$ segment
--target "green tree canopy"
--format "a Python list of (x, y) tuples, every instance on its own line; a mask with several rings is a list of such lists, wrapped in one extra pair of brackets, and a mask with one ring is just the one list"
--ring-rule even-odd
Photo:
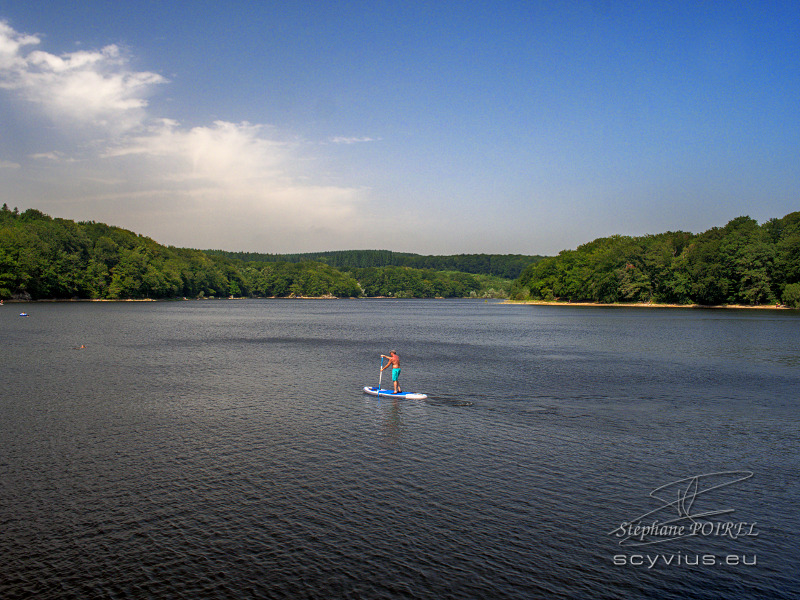
[[(123, 229), (100, 223), (54, 219), (33, 208), (22, 213), (4, 206), (0, 211), (0, 298), (63, 299), (73, 298), (120, 299), (231, 296), (259, 296), (263, 297), (318, 296), (354, 297), (365, 295), (404, 297), (458, 297), (486, 294), (490, 282), (492, 294), (502, 296), (503, 281), (497, 277), (396, 266), (336, 267), (326, 261), (298, 260), (245, 260), (234, 254), (165, 247), (148, 238)], [(349, 258), (364, 263), (388, 258), (372, 251), (356, 252)], [(332, 257), (344, 258), (347, 254), (332, 253)]]
[(528, 266), (514, 284), (512, 292), (513, 297), (580, 302), (647, 302), (713, 305), (724, 304), (758, 305), (780, 301), (793, 305), (794, 284), (800, 283), (800, 211), (761, 225), (747, 216), (735, 218), (722, 228), (714, 228), (702, 233), (673, 232), (639, 237), (613, 236), (599, 239)]

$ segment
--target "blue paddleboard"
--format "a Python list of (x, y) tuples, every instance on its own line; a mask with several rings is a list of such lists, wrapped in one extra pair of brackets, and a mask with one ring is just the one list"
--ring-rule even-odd
[(391, 398), (398, 398), (419, 400), (428, 398), (426, 394), (402, 392), (400, 393), (395, 393), (389, 389), (380, 389), (376, 387), (364, 387), (363, 389), (365, 393), (375, 396)]

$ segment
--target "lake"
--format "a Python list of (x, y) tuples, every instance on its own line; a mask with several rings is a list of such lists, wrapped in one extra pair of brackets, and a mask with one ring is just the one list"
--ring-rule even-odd
[[(152, 303), (37, 303), (0, 306), (2, 346), (0, 423), (0, 597), (5, 599), (126, 598), (287, 598), (620, 599), (798, 598), (800, 467), (800, 315), (797, 311), (535, 306), (459, 300), (374, 300), (216, 300)], [(396, 349), (402, 360), (402, 388), (428, 394), (427, 400), (379, 399), (362, 393), (363, 386), (379, 384), (380, 355)]]

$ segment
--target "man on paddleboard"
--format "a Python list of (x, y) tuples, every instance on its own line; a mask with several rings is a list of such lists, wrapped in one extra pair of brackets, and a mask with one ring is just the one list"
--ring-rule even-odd
[(398, 379), (401, 371), (400, 366), (400, 359), (396, 352), (392, 350), (389, 356), (381, 355), (381, 358), (389, 359), (386, 365), (381, 368), (381, 372), (391, 366), (392, 368), (392, 379), (395, 393), (401, 393), (402, 391), (400, 388)]

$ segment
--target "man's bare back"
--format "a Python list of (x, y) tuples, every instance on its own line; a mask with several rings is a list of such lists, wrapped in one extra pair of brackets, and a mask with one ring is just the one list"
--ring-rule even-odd
[(392, 366), (392, 379), (395, 393), (399, 393), (402, 391), (400, 388), (398, 379), (400, 374), (400, 358), (394, 350), (391, 351), (389, 356), (381, 355), (381, 358), (389, 359), (386, 365), (381, 368), (382, 371)]

